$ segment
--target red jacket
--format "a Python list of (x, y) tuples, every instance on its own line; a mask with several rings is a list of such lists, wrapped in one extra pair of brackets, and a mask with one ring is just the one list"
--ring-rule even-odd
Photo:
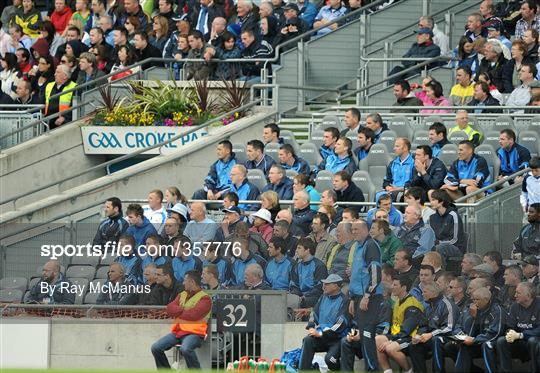
[(267, 244), (269, 244), (273, 234), (273, 229), (271, 224), (268, 223), (258, 228), (254, 226), (249, 229), (249, 231), (259, 233)]
[(72, 15), (72, 11), (67, 5), (62, 12), (58, 12), (55, 10), (51, 15), (51, 21), (53, 24), (57, 33), (62, 34), (67, 26), (69, 21)]

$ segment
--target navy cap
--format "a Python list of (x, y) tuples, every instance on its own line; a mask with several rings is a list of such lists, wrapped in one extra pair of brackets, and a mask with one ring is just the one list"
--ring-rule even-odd
[(428, 34), (433, 37), (433, 32), (430, 28), (424, 27), (426, 28), (419, 28), (419, 29), (415, 31), (415, 33), (420, 34)]
[(222, 209), (222, 212), (229, 213), (236, 213), (240, 215), (241, 215), (242, 212), (240, 208), (236, 206), (232, 206), (232, 207)]

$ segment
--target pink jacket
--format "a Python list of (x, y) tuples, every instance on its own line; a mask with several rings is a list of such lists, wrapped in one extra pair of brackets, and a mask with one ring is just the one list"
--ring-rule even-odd
[(254, 226), (249, 229), (249, 231), (254, 232), (261, 234), (262, 237), (264, 241), (268, 244), (269, 244), (273, 234), (273, 230), (272, 226), (268, 223), (258, 228)]
[[(443, 96), (442, 96), (437, 99), (433, 100), (429, 99), (426, 95), (427, 102), (423, 102), (425, 106), (438, 106), (447, 107), (451, 106), (451, 105), (448, 99)], [(419, 113), (424, 113), (428, 114), (430, 113), (434, 114), (441, 113), (450, 113), (451, 111), (452, 110), (444, 109), (424, 109), (419, 111), (421, 112)]]

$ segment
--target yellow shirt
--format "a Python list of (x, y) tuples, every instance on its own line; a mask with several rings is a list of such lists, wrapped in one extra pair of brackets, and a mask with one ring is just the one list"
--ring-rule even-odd
[(463, 106), (468, 104), (474, 97), (474, 91), (475, 83), (471, 83), (470, 85), (465, 88), (459, 84), (454, 85), (451, 90), (450, 96), (450, 100), (453, 106)]

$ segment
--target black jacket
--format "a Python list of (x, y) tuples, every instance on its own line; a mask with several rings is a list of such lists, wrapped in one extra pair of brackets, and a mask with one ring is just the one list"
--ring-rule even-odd
[(300, 210), (296, 210), (293, 214), (293, 220), (292, 224), (295, 225), (301, 229), (303, 236), (307, 236), (311, 231), (311, 223), (316, 213), (315, 211), (311, 209), (309, 205), (305, 208)]
[(428, 301), (428, 305), (425, 316), (426, 319), (424, 323), (419, 329), (419, 333), (423, 333), (427, 332), (432, 333), (433, 337), (450, 335), (456, 326), (457, 320), (458, 322), (459, 312), (453, 301), (444, 296), (440, 295), (439, 296)]
[[(225, 18), (225, 12), (222, 6), (217, 4), (215, 2), (207, 8), (207, 14), (208, 14), (206, 23), (208, 32), (204, 34), (204, 30), (200, 30), (204, 35), (207, 42), (209, 39), (213, 20), (217, 17), (221, 17)], [(189, 19), (193, 29), (198, 29), (198, 20), (201, 8), (200, 4), (198, 2), (197, 6), (192, 9), (188, 15)]]
[[(136, 50), (137, 61), (139, 62), (152, 57), (157, 58), (162, 58), (162, 53), (159, 49), (152, 45), (148, 43), (148, 44), (145, 49), (140, 50)], [(141, 66), (141, 69), (144, 70), (149, 68), (153, 66), (162, 66), (162, 63), (156, 62), (152, 62), (150, 63), (146, 63)]]
[(99, 226), (95, 236), (93, 240), (92, 245), (104, 245), (108, 242), (117, 242), (120, 236), (125, 233), (129, 225), (120, 212), (118, 215), (108, 218), (102, 222)]
[(540, 299), (536, 298), (528, 309), (517, 303), (511, 305), (506, 322), (506, 328), (511, 329), (523, 334), (525, 340), (526, 340), (532, 337), (540, 337)]
[[(337, 202), (364, 202), (365, 198), (362, 191), (355, 183), (351, 181), (346, 189), (342, 191), (335, 191), (337, 195)], [(359, 212), (362, 210), (362, 206), (345, 205), (341, 205), (342, 208), (351, 208)]]
[(150, 305), (166, 305), (173, 301), (179, 293), (183, 291), (184, 289), (182, 284), (178, 282), (173, 280), (172, 287), (168, 288), (158, 283), (152, 290), (150, 294)]
[[(506, 93), (510, 93), (515, 88), (512, 83), (512, 79), (515, 66), (515, 60), (510, 58), (504, 65), (502, 69), (502, 76), (504, 89)], [(521, 64), (532, 63), (534, 62), (529, 58), (525, 57)], [(535, 47), (538, 49), (538, 46)], [(533, 63), (536, 64), (536, 62)]]
[(513, 248), (513, 252), (520, 253), (522, 254), (522, 257), (529, 255), (540, 255), (540, 222), (535, 222), (537, 223), (528, 224), (522, 228), (519, 233), (518, 238), (514, 241)]
[(472, 317), (468, 309), (466, 310), (461, 319), (460, 329), (466, 334), (474, 338), (474, 345), (480, 345), (486, 342), (495, 342), (498, 337), (504, 334), (505, 317), (506, 313), (498, 303), (492, 301), (485, 309), (477, 311), (476, 317)]
[(457, 246), (464, 254), (467, 248), (466, 236), (464, 231), (462, 219), (457, 212), (456, 208), (453, 205), (448, 207), (443, 215), (441, 215), (437, 212), (430, 216), (429, 224), (435, 233), (437, 244), (447, 244)]
[[(391, 106), (397, 107), (418, 106), (423, 106), (423, 102), (413, 95), (412, 97), (408, 97), (397, 99), (397, 101)], [(405, 109), (407, 108), (400, 109), (396, 109), (398, 108), (390, 110), (393, 113), (411, 113), (415, 112), (417, 113), (420, 111), (417, 109)]]
[(410, 181), (405, 184), (405, 188), (417, 186), (427, 191), (431, 189), (439, 189), (444, 183), (444, 178), (446, 177), (447, 171), (445, 164), (437, 158), (433, 158), (429, 166), (426, 171), (425, 175), (421, 176), (415, 168), (417, 167), (413, 168), (412, 177)]
[(491, 64), (491, 62), (484, 58), (480, 64), (479, 69), (478, 67), (475, 78), (476, 82), (481, 73), (488, 72), (492, 78), (492, 82), (497, 88), (501, 93), (509, 93), (512, 91), (506, 91), (504, 86), (503, 77), (503, 69), (504, 65), (507, 61), (502, 53), (498, 60), (493, 67)]
[(468, 112), (473, 113), (479, 113), (475, 111), (477, 110), (481, 110), (480, 114), (481, 113), (502, 113), (502, 109), (498, 108), (489, 108), (492, 107), (500, 107), (500, 105), (499, 101), (494, 98), (490, 95), (488, 95), (488, 96), (484, 102), (482, 107), (479, 106), (481, 102), (477, 99), (474, 99), (467, 105), (475, 108), (468, 109)]
[[(249, 47), (245, 48), (242, 52), (242, 58), (249, 59), (262, 59), (271, 58), (273, 55), (273, 49), (271, 45), (264, 41), (255, 40)], [(246, 62), (242, 64), (242, 72), (244, 76), (253, 77), (260, 76), (260, 71), (264, 64), (263, 62)]]

